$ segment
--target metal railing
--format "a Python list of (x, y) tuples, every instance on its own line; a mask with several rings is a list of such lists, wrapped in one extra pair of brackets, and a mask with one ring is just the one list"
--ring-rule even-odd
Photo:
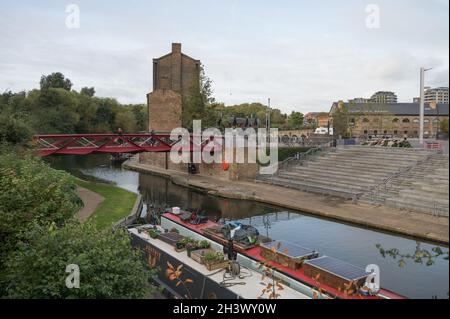
[(278, 168), (282, 170), (288, 171), (294, 166), (303, 166), (305, 162), (309, 160), (313, 157), (318, 155), (321, 154), (327, 150), (330, 150), (330, 147), (327, 142), (325, 145), (321, 145), (314, 147), (310, 148), (307, 152), (301, 152), (297, 153), (292, 157), (287, 158), (287, 159), (280, 163), (279, 164)]
[(378, 184), (370, 188), (370, 191), (366, 195), (374, 205), (376, 203), (381, 204), (385, 204), (386, 198), (381, 196), (381, 193), (387, 193), (391, 188), (390, 184), (395, 180), (401, 177), (405, 177), (415, 168), (420, 165), (427, 163), (430, 159), (432, 155), (431, 154), (423, 159), (418, 161), (413, 165), (402, 168), (400, 171), (396, 172), (384, 179)]

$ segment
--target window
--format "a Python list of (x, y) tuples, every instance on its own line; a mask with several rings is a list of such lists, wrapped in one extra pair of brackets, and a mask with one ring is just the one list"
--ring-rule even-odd
[(425, 119), (424, 122), (425, 124), (429, 124), (430, 122), (430, 120), (429, 119)]
[(436, 123), (440, 123), (440, 120), (439, 119), (435, 119), (434, 118), (433, 123), (438, 124)]
[(405, 123), (410, 123), (410, 120), (407, 118), (405, 118), (405, 120), (404, 118), (402, 122)]
[(417, 124), (420, 123), (420, 120), (416, 118), (413, 120), (413, 123)]
[(368, 131), (366, 130), (364, 130), (364, 134), (368, 134)]
[(398, 133), (398, 131), (396, 130), (394, 130), (394, 135), (397, 135)]
[(399, 121), (399, 119), (398, 118), (394, 118), (392, 122), (394, 123), (398, 123)]
[(374, 135), (377, 135), (378, 133), (378, 131), (376, 129), (374, 132)]
[(404, 131), (404, 134), (407, 135), (408, 133), (408, 131)]
[(389, 132), (386, 130), (385, 129), (384, 134), (387, 134)]
[(363, 123), (369, 123), (370, 122), (369, 119), (365, 118), (363, 119)]

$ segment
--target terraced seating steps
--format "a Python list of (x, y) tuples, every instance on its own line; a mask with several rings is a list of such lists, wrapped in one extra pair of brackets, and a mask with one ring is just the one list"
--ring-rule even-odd
[(432, 153), (428, 151), (415, 151), (407, 149), (397, 149), (350, 146), (339, 148), (332, 152), (327, 152), (311, 157), (301, 165), (297, 163), (281, 170), (274, 176), (260, 176), (257, 180), (261, 182), (324, 194), (336, 194), (341, 197), (352, 198), (368, 193), (379, 184), (390, 177), (427, 159)]

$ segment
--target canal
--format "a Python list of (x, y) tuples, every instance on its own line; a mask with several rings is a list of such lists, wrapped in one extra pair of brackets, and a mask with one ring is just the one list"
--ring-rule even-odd
[[(203, 210), (209, 217), (220, 217), (232, 220), (239, 220), (257, 227), (261, 233), (275, 239), (290, 241), (315, 250), (324, 255), (335, 257), (362, 267), (373, 263), (380, 267), (381, 286), (411, 298), (448, 298), (449, 286), (449, 262), (442, 257), (438, 257), (432, 266), (426, 266), (426, 261), (422, 264), (407, 259), (405, 267), (399, 267), (398, 260), (390, 257), (383, 258), (376, 246), (378, 244), (387, 249), (396, 248), (403, 254), (414, 254), (417, 245), (431, 252), (436, 245), (416, 241), (412, 239), (327, 220), (258, 203), (218, 198), (175, 185), (165, 178), (124, 170), (118, 165), (112, 165), (109, 160), (109, 156), (99, 155), (92, 155), (84, 157), (68, 156), (48, 159), (52, 166), (69, 172), (80, 177), (98, 179), (116, 183), (119, 187), (142, 194), (146, 203), (162, 206), (178, 207)], [(446, 252), (448, 247), (439, 247)]]

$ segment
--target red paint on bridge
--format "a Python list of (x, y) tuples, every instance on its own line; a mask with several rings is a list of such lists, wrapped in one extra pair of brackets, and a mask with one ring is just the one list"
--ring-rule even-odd
[[(180, 141), (172, 141), (169, 134), (137, 133), (139, 134), (72, 134), (36, 135), (34, 140), (39, 152), (39, 156), (60, 155), (86, 155), (96, 153), (108, 153), (112, 154), (129, 153), (156, 152), (169, 152), (174, 144)], [(203, 150), (209, 143), (204, 142), (198, 145), (194, 144), (191, 138), (190, 151)], [(214, 145), (211, 149), (218, 150), (218, 145)]]

